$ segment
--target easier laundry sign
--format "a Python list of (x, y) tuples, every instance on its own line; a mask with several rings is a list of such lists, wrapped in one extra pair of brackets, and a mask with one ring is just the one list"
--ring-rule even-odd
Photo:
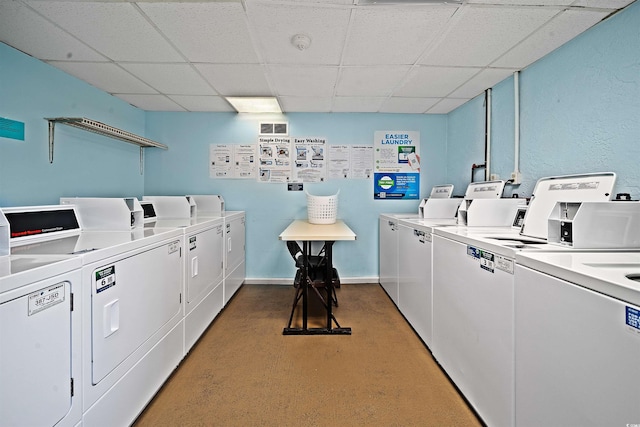
[(419, 199), (420, 167), (420, 133), (416, 131), (376, 131), (374, 135), (374, 199), (390, 199), (394, 200)]

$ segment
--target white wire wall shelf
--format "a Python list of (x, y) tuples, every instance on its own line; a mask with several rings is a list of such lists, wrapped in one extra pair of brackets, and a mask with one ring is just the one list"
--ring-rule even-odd
[(49, 123), (49, 161), (53, 164), (54, 144), (55, 124), (58, 123), (95, 133), (136, 145), (140, 147), (140, 173), (143, 174), (144, 154), (144, 148), (155, 148), (168, 149), (168, 146), (123, 130), (105, 124), (91, 119), (82, 118), (57, 117), (59, 118), (45, 118)]

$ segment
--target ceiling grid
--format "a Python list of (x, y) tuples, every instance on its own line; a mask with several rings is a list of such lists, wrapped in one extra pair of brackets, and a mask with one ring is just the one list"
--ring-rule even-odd
[[(234, 111), (225, 96), (276, 96), (285, 112), (366, 112), (443, 114), (451, 111), (575, 37), (607, 17), (630, 4), (634, 0), (459, 0), (445, 4), (424, 0), (377, 0), (378, 5), (364, 0), (0, 0), (0, 41), (20, 50), (146, 111)], [(309, 37), (309, 45), (301, 49), (291, 41), (297, 33)]]

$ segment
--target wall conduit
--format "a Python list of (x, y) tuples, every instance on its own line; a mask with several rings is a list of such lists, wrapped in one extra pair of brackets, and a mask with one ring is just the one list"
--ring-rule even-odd
[(485, 90), (485, 166), (485, 181), (489, 181), (491, 176), (491, 126), (492, 98), (491, 100), (492, 89), (490, 88)]
[(520, 101), (519, 84), (519, 76), (520, 72), (516, 71), (514, 74), (514, 174), (519, 178), (519, 161), (520, 139), (520, 106), (519, 99)]

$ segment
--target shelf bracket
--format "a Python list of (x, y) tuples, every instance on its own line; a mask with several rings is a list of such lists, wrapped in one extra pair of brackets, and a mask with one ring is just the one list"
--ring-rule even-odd
[(49, 121), (49, 160), (50, 164), (53, 163), (54, 145), (54, 138), (55, 122), (53, 121)]
[(144, 147), (141, 146), (139, 149), (140, 153), (140, 175), (143, 175), (144, 171)]

